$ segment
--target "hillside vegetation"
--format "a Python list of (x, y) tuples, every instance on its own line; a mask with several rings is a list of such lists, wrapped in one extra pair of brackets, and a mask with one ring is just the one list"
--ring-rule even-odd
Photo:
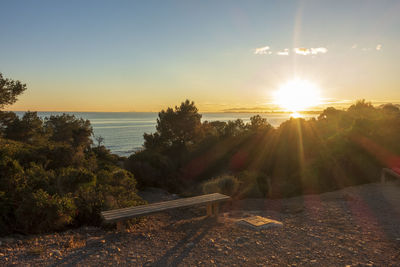
[[(219, 121), (201, 122), (201, 117), (194, 103), (187, 100), (180, 105), (160, 112), (155, 133), (144, 135), (144, 149), (130, 156), (125, 165), (136, 177), (140, 186), (153, 186), (162, 187), (172, 191), (187, 194), (195, 194), (205, 191), (215, 191), (226, 192), (227, 182), (230, 189), (236, 189), (231, 194), (236, 197), (268, 197), (272, 198), (285, 197), (302, 194), (330, 191), (352, 185), (372, 182), (379, 179), (381, 167), (400, 166), (400, 111), (397, 106), (390, 104), (377, 107), (363, 100), (358, 101), (346, 110), (339, 110), (331, 107), (324, 110), (317, 118), (309, 120), (292, 118), (274, 129), (267, 120), (258, 115), (253, 116), (247, 124), (240, 120), (224, 122)], [(214, 178), (228, 174), (227, 178)]]
[[(118, 166), (118, 157), (112, 154), (103, 146), (93, 146), (91, 137), (93, 132), (89, 121), (77, 118), (71, 115), (50, 116), (44, 119), (39, 118), (36, 112), (26, 112), (21, 119), (13, 112), (0, 111), (0, 234), (4, 235), (12, 232), (29, 233), (36, 233), (63, 229), (68, 226), (76, 226), (84, 224), (97, 225), (101, 224), (100, 211), (113, 208), (137, 205), (144, 202), (136, 195), (136, 182), (132, 174)], [(16, 96), (26, 89), (24, 84), (3, 78), (0, 73), (0, 107), (17, 101)]]

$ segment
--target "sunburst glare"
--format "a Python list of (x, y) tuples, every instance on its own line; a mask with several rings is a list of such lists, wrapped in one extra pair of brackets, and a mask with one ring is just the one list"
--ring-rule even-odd
[(299, 79), (294, 80), (290, 81), (283, 85), (273, 94), (274, 100), (274, 104), (278, 105), (284, 109), (293, 112), (294, 117), (299, 117), (299, 112), (318, 105), (321, 104), (320, 89), (314, 84), (308, 81)]

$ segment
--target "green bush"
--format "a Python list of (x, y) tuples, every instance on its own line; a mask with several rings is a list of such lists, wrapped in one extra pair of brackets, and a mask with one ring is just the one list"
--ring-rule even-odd
[(136, 193), (136, 181), (132, 174), (118, 166), (118, 156), (111, 154), (109, 150), (102, 147), (82, 149), (82, 146), (75, 147), (67, 142), (48, 142), (44, 144), (32, 144), (0, 138), (0, 235), (9, 234), (13, 232), (36, 233), (60, 230), (68, 226), (91, 225), (98, 225), (102, 224), (101, 211), (111, 209), (137, 205), (144, 203)]
[(240, 181), (239, 198), (262, 198), (268, 196), (268, 178), (265, 174), (256, 172), (244, 171), (238, 176)]
[(60, 230), (72, 222), (74, 217), (76, 208), (73, 200), (71, 196), (67, 196), (61, 197), (56, 194), (54, 195), (50, 195), (45, 191), (41, 189), (27, 195), (26, 195), (15, 212), (16, 220), (16, 230), (26, 233), (35, 233), (54, 230)]
[(57, 180), (57, 186), (60, 194), (65, 194), (71, 192), (75, 192), (78, 188), (83, 187), (89, 187), (96, 183), (96, 177), (93, 173), (86, 169), (77, 169), (69, 167), (70, 168), (61, 169), (60, 173)]
[(119, 167), (120, 158), (99, 144), (96, 148), (92, 147), (92, 137), (93, 131), (89, 121), (77, 118), (73, 115), (64, 114), (42, 119), (34, 112), (26, 112), (21, 118), (13, 112), (5, 112), (1, 110), (5, 105), (13, 104), (17, 98), (27, 87), (20, 82), (5, 78), (0, 74), (0, 235), (8, 234), (13, 232), (36, 233), (63, 229), (70, 225), (93, 224), (97, 225), (101, 224), (100, 212), (105, 209), (125, 207), (143, 203), (136, 193), (136, 182), (133, 175)]
[(225, 176), (218, 177), (207, 181), (202, 184), (202, 189), (203, 193), (207, 194), (214, 193), (220, 193), (231, 196), (234, 196), (237, 192), (239, 185), (239, 180), (233, 176), (227, 175), (223, 175)]
[(122, 169), (116, 169), (113, 171), (109, 171), (103, 170), (97, 174), (97, 185), (81, 187), (76, 191), (77, 198), (76, 196), (75, 201), (77, 208), (76, 224), (86, 224), (99, 225), (102, 220), (100, 216), (100, 211), (139, 205), (145, 203), (136, 193), (136, 182), (132, 174)]

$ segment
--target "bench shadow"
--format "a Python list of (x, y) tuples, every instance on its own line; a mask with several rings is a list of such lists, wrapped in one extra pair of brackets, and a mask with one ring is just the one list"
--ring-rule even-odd
[(186, 224), (191, 224), (190, 230), (186, 232), (186, 236), (179, 241), (175, 246), (171, 248), (162, 256), (150, 266), (176, 266), (180, 264), (199, 243), (214, 226), (217, 222), (214, 218), (210, 217), (206, 217), (196, 222), (189, 222)]
[[(53, 267), (62, 265), (67, 266), (75, 266), (82, 262), (83, 261), (89, 258), (90, 256), (98, 254), (100, 250), (105, 248), (108, 245), (103, 243), (99, 240), (95, 240), (97, 241), (93, 241), (91, 245), (78, 248), (72, 251), (67, 255), (61, 259), (57, 260), (53, 263), (48, 265)], [(102, 239), (107, 240), (111, 240), (115, 233), (109, 233), (102, 237)], [(121, 235), (125, 233), (119, 233)]]

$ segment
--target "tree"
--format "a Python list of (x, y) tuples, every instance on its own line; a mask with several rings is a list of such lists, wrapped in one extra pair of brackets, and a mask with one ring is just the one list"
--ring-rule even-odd
[(145, 144), (146, 149), (157, 145), (166, 148), (175, 145), (185, 145), (195, 143), (201, 129), (201, 117), (193, 101), (186, 100), (185, 102), (182, 102), (180, 106), (175, 106), (175, 109), (169, 108), (166, 110), (162, 110), (158, 115), (157, 124), (156, 128), (157, 132), (153, 134), (144, 134)]
[(17, 100), (17, 96), (24, 92), (26, 89), (26, 84), (22, 84), (20, 81), (16, 81), (9, 79), (3, 77), (2, 73), (0, 73), (0, 109), (4, 108), (6, 105), (10, 105), (16, 102)]
[(249, 129), (255, 131), (268, 130), (272, 128), (272, 127), (267, 121), (267, 119), (263, 118), (259, 115), (255, 115), (250, 118), (250, 123), (248, 126)]
[(95, 139), (96, 140), (98, 144), (97, 147), (101, 147), (102, 146), (104, 142), (104, 138), (101, 136), (96, 136)]
[(93, 131), (89, 120), (79, 119), (72, 115), (65, 114), (58, 116), (50, 116), (49, 118), (45, 118), (45, 127), (47, 131), (50, 135), (50, 140), (56, 142), (64, 142), (71, 145), (75, 148), (80, 147), (84, 149), (89, 148), (92, 143), (90, 136), (92, 135)]
[(43, 121), (38, 117), (37, 112), (29, 112), (28, 110), (20, 120), (16, 115), (13, 121), (8, 123), (7, 127), (5, 130), (5, 137), (11, 139), (24, 142), (31, 143), (36, 143), (42, 141), (44, 141), (45, 137), (45, 133), (43, 127)]

